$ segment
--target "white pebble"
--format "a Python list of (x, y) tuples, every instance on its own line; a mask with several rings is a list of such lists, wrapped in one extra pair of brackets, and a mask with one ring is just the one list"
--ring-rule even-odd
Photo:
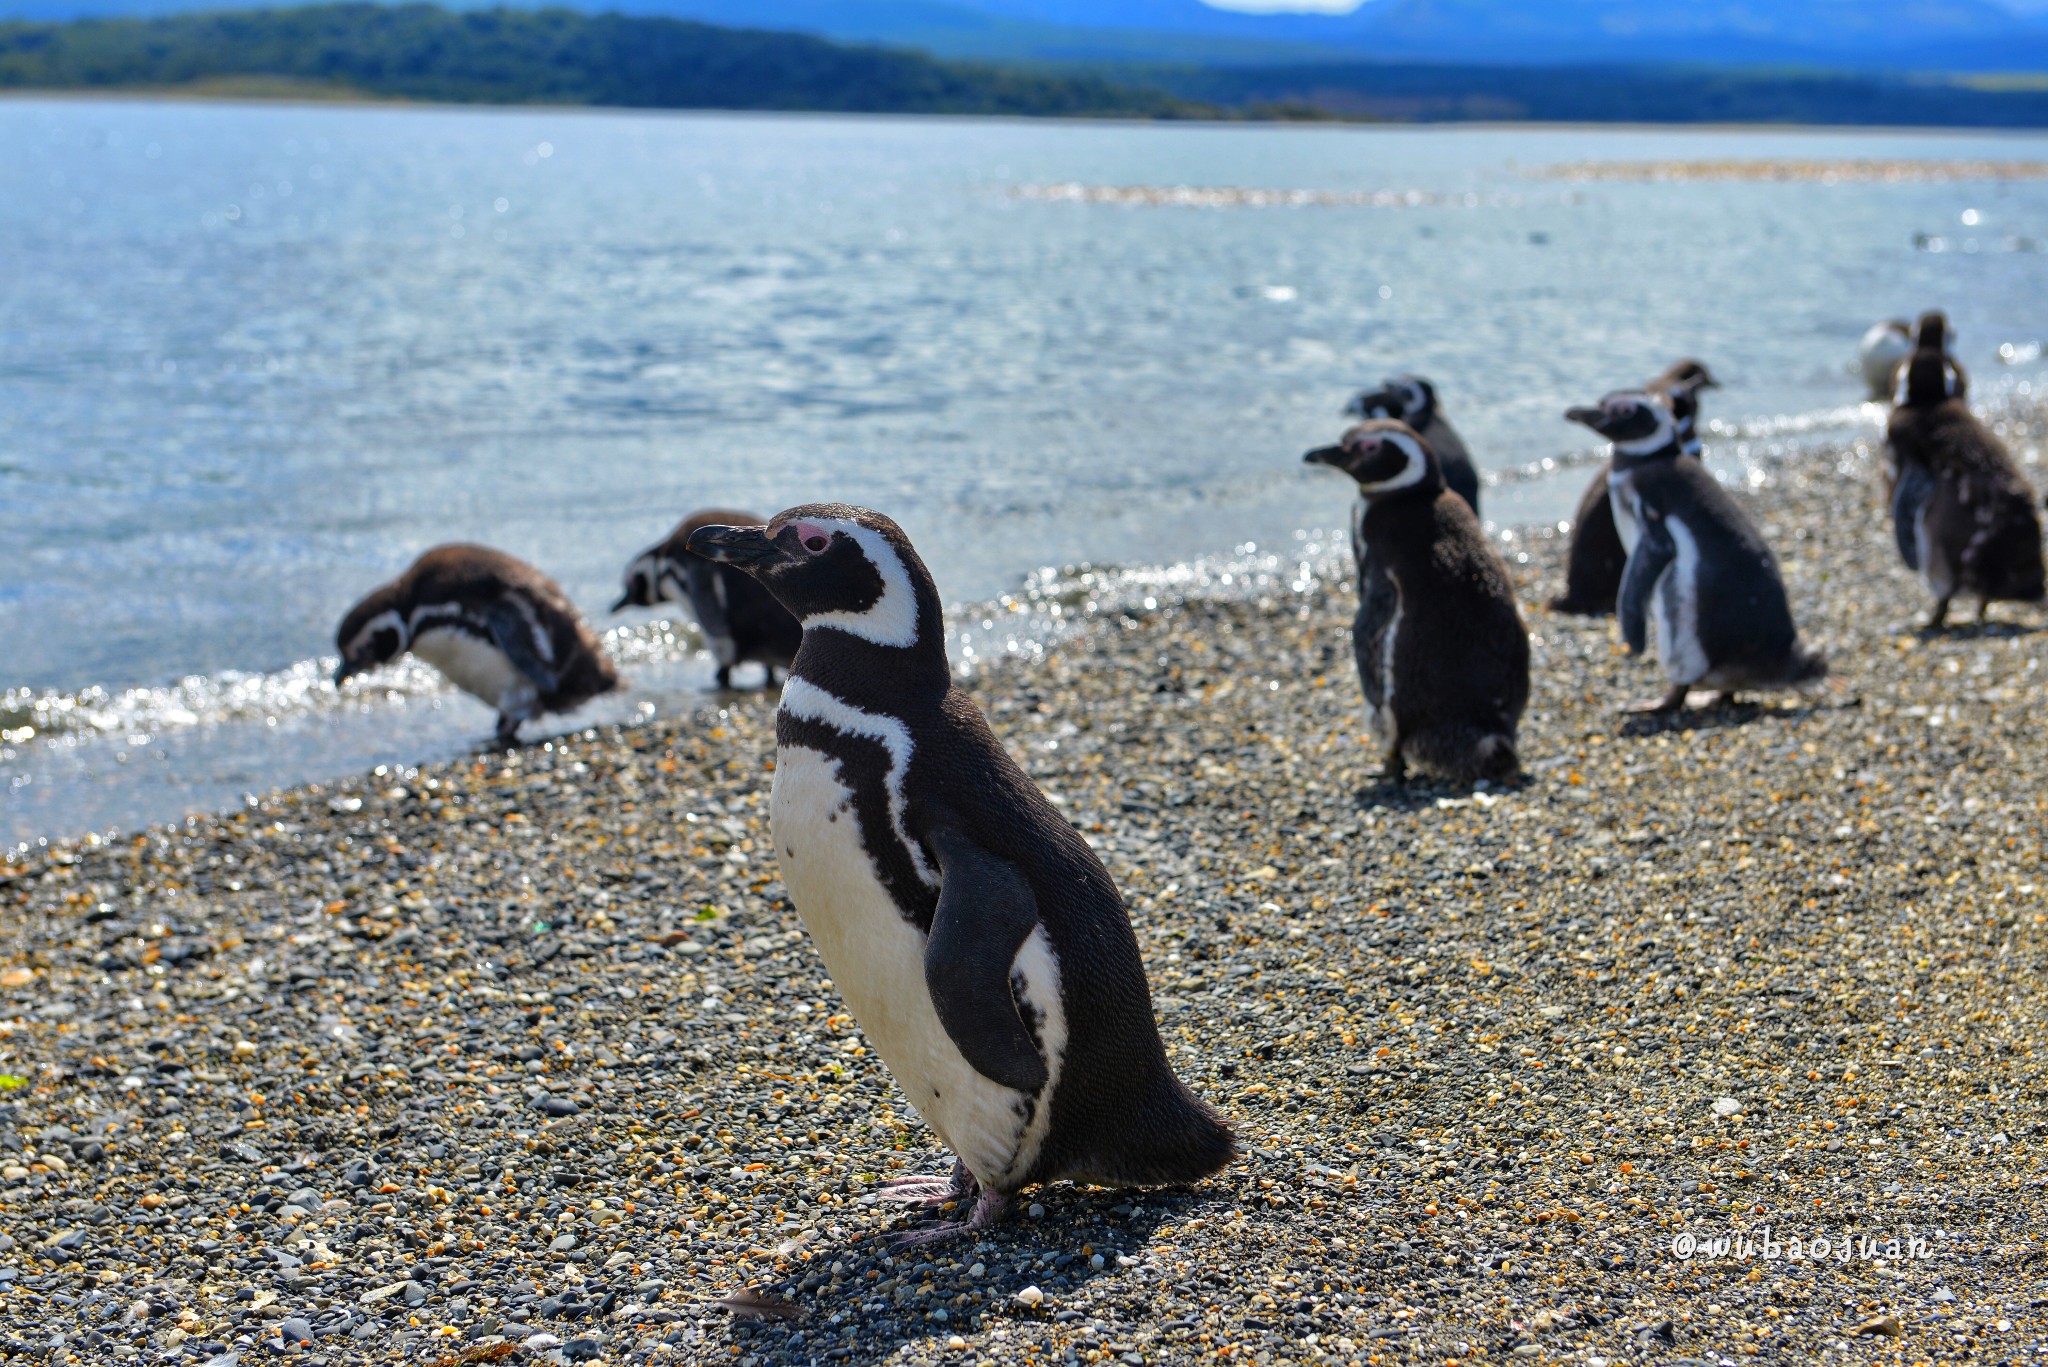
[(1035, 1308), (1043, 1304), (1046, 1298), (1042, 1290), (1034, 1285), (1028, 1285), (1015, 1293), (1014, 1299), (1020, 1304), (1028, 1308)]
[(1741, 1114), (1743, 1110), (1743, 1105), (1739, 1100), (1729, 1097), (1723, 1097), (1713, 1101), (1712, 1108), (1714, 1115), (1725, 1117), (1730, 1117)]

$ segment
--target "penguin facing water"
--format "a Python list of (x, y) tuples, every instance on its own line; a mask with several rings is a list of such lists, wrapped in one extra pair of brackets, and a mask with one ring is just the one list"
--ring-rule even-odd
[(1678, 711), (1695, 685), (1717, 690), (1727, 702), (1738, 690), (1794, 687), (1826, 677), (1826, 660), (1800, 641), (1774, 555), (1746, 514), (1698, 460), (1685, 458), (1672, 405), (1648, 391), (1624, 391), (1609, 395), (1597, 407), (1569, 409), (1566, 418), (1589, 427), (1613, 443), (1610, 494), (1615, 523), (1628, 555), (1616, 606), (1623, 638), (1632, 654), (1644, 652), (1648, 627), (1654, 626), (1660, 660), (1672, 687), (1660, 701), (1631, 710), (1662, 712)]
[[(1627, 555), (1614, 521), (1609, 490), (1612, 460), (1603, 465), (1583, 494), (1575, 513), (1567, 558), (1567, 584), (1565, 593), (1548, 604), (1552, 610), (1572, 614), (1598, 616), (1613, 612)], [(1720, 387), (1704, 363), (1690, 358), (1676, 362), (1647, 386), (1647, 391), (1665, 396), (1676, 420), (1682, 455), (1698, 459), (1704, 446), (1697, 431), (1701, 390)]]
[(1381, 744), (1388, 777), (1399, 782), (1410, 764), (1456, 783), (1505, 778), (1519, 768), (1515, 736), (1529, 693), (1529, 646), (1506, 569), (1468, 505), (1449, 491), (1429, 443), (1403, 422), (1371, 419), (1350, 429), (1339, 444), (1307, 453), (1306, 462), (1334, 467), (1355, 480), (1366, 511), (1356, 525), (1359, 605), (1352, 640), (1371, 728)]
[(336, 636), (341, 660), (333, 679), (336, 685), (409, 651), (439, 670), (449, 681), (497, 710), (497, 740), (512, 744), (522, 723), (543, 714), (568, 712), (621, 685), (615, 666), (560, 586), (538, 569), (503, 552), (476, 545), (453, 544), (428, 550), (396, 580), (373, 590), (344, 616)]
[(787, 671), (802, 635), (799, 622), (748, 574), (734, 567), (715, 563), (686, 549), (690, 536), (703, 526), (759, 526), (765, 520), (747, 513), (713, 509), (690, 513), (665, 540), (637, 556), (625, 569), (623, 594), (611, 607), (615, 614), (629, 606), (652, 607), (664, 602), (687, 602), (717, 663), (716, 682), (720, 689), (730, 688), (733, 667), (748, 661), (763, 663), (769, 687), (774, 685), (777, 668)]
[(1222, 1168), (1236, 1152), (1227, 1124), (1174, 1077), (1157, 1030), (1137, 944), (1115, 885), (1085, 840), (1026, 776), (969, 698), (953, 686), (937, 589), (909, 540), (890, 518), (848, 505), (807, 505), (780, 513), (764, 527), (700, 527), (688, 540), (691, 551), (750, 573), (802, 622), (803, 634), (779, 708), (771, 825), (784, 882), (837, 987), (907, 1097), (958, 1158), (953, 1176), (893, 1183), (889, 1196), (913, 1204), (973, 1199), (969, 1220), (906, 1237), (926, 1243), (987, 1227), (1023, 1187), (1064, 1178), (1115, 1186), (1189, 1183)]
[(1429, 444), (1449, 489), (1463, 499), (1476, 515), (1479, 511), (1480, 479), (1463, 440), (1442, 413), (1434, 383), (1418, 375), (1406, 374), (1388, 378), (1378, 389), (1359, 394), (1350, 403), (1346, 412), (1362, 420), (1391, 420), (1405, 423)]
[(1920, 319), (1914, 353), (1903, 373), (1887, 432), (1889, 498), (1897, 546), (1906, 566), (1919, 572), (1936, 601), (1927, 628), (1944, 626), (1951, 599), (1960, 591), (1978, 595), (1981, 622), (1993, 600), (2039, 602), (2045, 594), (2040, 520), (2033, 490), (2002, 441), (1973, 415), (1960, 393), (1953, 363), (1945, 354), (1946, 321), (1939, 312)]

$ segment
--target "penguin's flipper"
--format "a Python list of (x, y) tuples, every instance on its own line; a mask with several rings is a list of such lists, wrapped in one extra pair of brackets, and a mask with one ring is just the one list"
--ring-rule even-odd
[(509, 597), (502, 597), (490, 605), (483, 615), (493, 641), (512, 663), (544, 696), (555, 692), (561, 683), (561, 669), (542, 658), (536, 638), (545, 634), (545, 628)]
[(719, 579), (722, 567), (694, 555), (689, 557), (681, 567), (686, 592), (702, 633), (707, 641), (732, 638), (733, 633), (727, 611), (726, 597)]
[(932, 839), (943, 880), (925, 954), (925, 981), (942, 1026), (973, 1069), (1001, 1085), (1035, 1095), (1049, 1080), (1047, 1066), (1018, 1012), (1010, 984), (1017, 953), (1040, 923), (1035, 899), (1027, 881), (1015, 867), (991, 854), (957, 832), (940, 831)]
[(1920, 514), (1937, 488), (1937, 480), (1925, 467), (1915, 462), (1907, 462), (1900, 470), (1894, 487), (1891, 510), (1897, 547), (1906, 567), (1919, 571), (1918, 523)]
[(1652, 596), (1659, 579), (1676, 558), (1676, 548), (1660, 517), (1650, 514), (1646, 508), (1639, 515), (1640, 533), (1635, 547), (1628, 557), (1617, 599), (1617, 612), (1624, 641), (1632, 654), (1640, 654), (1646, 649), (1648, 611)]

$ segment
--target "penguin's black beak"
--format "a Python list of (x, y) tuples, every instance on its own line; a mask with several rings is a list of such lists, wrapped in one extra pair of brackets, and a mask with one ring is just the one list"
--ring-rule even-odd
[(337, 687), (341, 685), (357, 671), (344, 659), (333, 672), (332, 683)]
[(783, 558), (784, 553), (767, 535), (764, 527), (706, 526), (694, 531), (686, 544), (689, 551), (711, 561), (728, 564), (747, 571), (762, 568)]
[(1598, 407), (1573, 407), (1566, 410), (1565, 417), (1568, 421), (1589, 427), (1597, 432), (1602, 432), (1606, 419), (1605, 411)]
[(611, 606), (609, 610), (612, 614), (620, 613), (633, 604), (632, 595), (629, 591), (621, 595)]
[(1332, 445), (1308, 451), (1303, 458), (1305, 463), (1324, 465), (1342, 469), (1348, 454), (1342, 445)]

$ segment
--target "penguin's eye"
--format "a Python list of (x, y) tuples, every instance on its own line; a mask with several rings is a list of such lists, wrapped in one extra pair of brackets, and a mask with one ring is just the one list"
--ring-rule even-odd
[(827, 538), (820, 536), (814, 536), (804, 539), (803, 543), (806, 549), (813, 553), (822, 553), (829, 545)]
[(826, 529), (810, 524), (798, 524), (795, 529), (798, 536), (799, 544), (809, 553), (815, 555), (824, 553), (831, 546), (831, 533)]

